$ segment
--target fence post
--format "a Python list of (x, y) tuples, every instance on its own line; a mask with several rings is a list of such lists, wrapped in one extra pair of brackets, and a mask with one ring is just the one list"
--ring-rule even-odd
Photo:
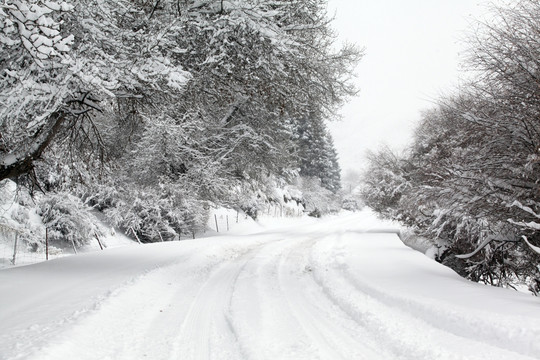
[(239, 210), (237, 210), (236, 223), (240, 222), (239, 221)]
[(94, 233), (95, 237), (96, 238), (99, 245), (102, 251), (104, 249), (99, 237), (98, 237), (97, 233)]
[(18, 238), (18, 232), (16, 232), (15, 235), (14, 250), (12, 260), (12, 265), (15, 265), (16, 259), (17, 248)]
[(48, 229), (46, 226), (46, 239), (45, 243), (46, 247), (45, 251), (46, 255), (46, 260), (50, 259), (49, 258), (49, 251), (48, 234)]
[(136, 233), (134, 229), (132, 228), (134, 227), (130, 227), (130, 229), (132, 233), (135, 237), (139, 244), (143, 244), (142, 243)]
[(230, 216), (226, 215), (226, 221), (227, 227), (227, 231), (229, 231), (229, 217)]
[(216, 232), (219, 232), (218, 222), (217, 220), (217, 216), (218, 215), (214, 214), (216, 227)]
[(74, 253), (77, 255), (78, 254), (75, 244), (74, 240), (72, 239), (71, 238), (72, 247), (73, 245)]

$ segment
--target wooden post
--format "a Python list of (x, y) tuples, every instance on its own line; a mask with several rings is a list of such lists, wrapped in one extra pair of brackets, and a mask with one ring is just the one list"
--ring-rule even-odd
[(18, 236), (18, 232), (15, 232), (15, 236), (14, 249), (12, 260), (12, 265), (15, 265), (16, 259), (17, 250)]
[(46, 240), (45, 238), (46, 242), (46, 260), (49, 260), (49, 250), (48, 233), (48, 229), (46, 226)]
[(193, 231), (192, 234), (193, 239), (195, 239), (195, 231)]
[(94, 233), (95, 237), (96, 238), (99, 245), (102, 251), (103, 250), (104, 250), (103, 246), (97, 234), (98, 233)]
[(215, 219), (216, 231), (217, 232), (219, 232), (218, 222), (217, 220), (217, 216), (218, 215), (214, 214)]
[(239, 210), (237, 210), (236, 223), (240, 222), (239, 221)]
[(226, 221), (227, 227), (227, 231), (229, 231), (229, 217), (230, 216), (226, 215)]
[(132, 232), (139, 244), (143, 244), (142, 243), (134, 230), (133, 227), (130, 227), (131, 232)]
[(78, 254), (75, 244), (73, 239), (71, 239), (71, 241), (75, 254)]

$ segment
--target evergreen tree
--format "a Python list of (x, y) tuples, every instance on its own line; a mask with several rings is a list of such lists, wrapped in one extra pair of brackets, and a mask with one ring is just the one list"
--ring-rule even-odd
[(341, 188), (340, 181), (340, 170), (338, 162), (337, 153), (334, 147), (332, 138), (326, 126), (320, 118), (315, 116), (302, 119), (298, 121), (297, 136), (297, 142), (298, 150), (297, 155), (299, 159), (300, 171), (300, 175), (304, 177), (312, 177), (317, 178), (320, 182), (321, 186), (335, 193)]

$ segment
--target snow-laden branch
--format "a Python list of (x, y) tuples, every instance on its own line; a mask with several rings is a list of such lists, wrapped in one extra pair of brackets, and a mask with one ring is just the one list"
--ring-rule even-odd
[[(493, 241), (512, 242), (518, 242), (519, 240), (502, 239), (494, 237), (489, 237), (479, 246), (472, 252), (467, 254), (456, 255), (457, 258), (464, 259), (468, 259), (475, 255)], [(536, 230), (540, 230), (540, 224), (535, 222), (531, 222), (527, 223), (513, 221), (512, 219), (508, 219), (508, 222), (519, 226)], [(536, 253), (540, 254), (540, 247), (531, 244), (528, 240), (526, 236), (521, 237), (528, 246)]]
[(540, 230), (540, 223), (534, 222), (532, 221), (527, 223), (525, 222), (517, 222), (511, 219), (506, 220), (511, 224), (516, 225), (525, 228), (536, 230)]
[(519, 202), (520, 201), (515, 200), (510, 206), (511, 207), (517, 207), (526, 212), (530, 214), (539, 219), (540, 219), (540, 215), (533, 211), (531, 208), (524, 205)]
[(462, 259), (468, 259), (472, 257), (482, 250), (484, 248), (490, 243), (493, 241), (506, 242), (518, 242), (518, 240), (513, 240), (505, 239), (494, 237), (489, 237), (483, 242), (472, 252), (467, 254), (455, 255), (455, 257)]
[(522, 236), (522, 238), (525, 242), (532, 250), (538, 254), (540, 254), (540, 247), (533, 245), (529, 242), (526, 236)]
[(18, 46), (22, 45), (27, 52), (31, 55), (37, 65), (43, 66), (44, 61), (57, 57), (65, 61), (67, 60), (66, 54), (70, 51), (74, 40), (74, 35), (62, 36), (60, 30), (60, 23), (55, 20), (55, 13), (72, 11), (74, 7), (66, 2), (43, 1), (36, 3), (31, 3), (27, 1), (13, 1), (8, 4), (4, 2), (0, 7), (0, 43), (9, 46)]

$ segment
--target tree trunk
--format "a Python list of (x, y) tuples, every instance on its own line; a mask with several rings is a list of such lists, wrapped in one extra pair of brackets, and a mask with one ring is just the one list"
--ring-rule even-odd
[(0, 181), (7, 179), (14, 179), (22, 175), (30, 173), (34, 167), (34, 162), (40, 158), (42, 154), (58, 133), (62, 125), (66, 118), (66, 114), (60, 111), (54, 113), (49, 116), (49, 122), (41, 128), (29, 143), (25, 144), (24, 148), (10, 153), (0, 153)]

